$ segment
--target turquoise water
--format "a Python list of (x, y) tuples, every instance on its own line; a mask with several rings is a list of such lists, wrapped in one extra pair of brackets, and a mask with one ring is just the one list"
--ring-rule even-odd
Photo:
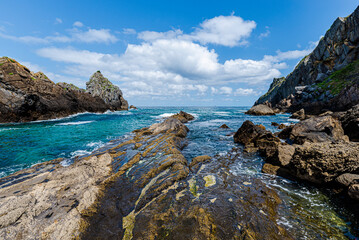
[[(245, 107), (144, 107), (137, 110), (114, 112), (109, 112), (101, 114), (84, 113), (61, 119), (20, 124), (0, 124), (0, 178), (14, 172), (38, 163), (61, 157), (67, 159), (89, 153), (104, 146), (111, 140), (124, 138), (136, 129), (148, 126), (182, 110), (194, 115), (197, 119), (187, 124), (190, 130), (188, 137), (188, 146), (182, 151), (187, 159), (200, 155), (226, 155), (233, 147), (241, 147), (234, 143), (232, 133), (236, 131), (245, 120), (250, 120), (257, 124), (262, 124), (271, 131), (276, 131), (271, 122), (289, 124), (297, 121), (289, 118), (289, 114), (279, 114), (275, 116), (248, 116), (243, 113), (249, 108)], [(277, 192), (283, 201), (279, 210), (280, 218), (278, 222), (285, 227), (297, 233), (296, 239), (319, 239), (323, 236), (326, 228), (332, 228), (344, 233), (350, 238), (354, 238), (353, 232), (357, 232), (356, 226), (351, 226), (350, 215), (346, 210), (333, 205), (328, 197), (319, 189), (299, 183), (263, 174), (260, 171), (264, 160), (256, 154), (243, 159), (243, 163), (235, 170), (237, 174), (248, 174), (260, 179)], [(221, 124), (227, 124), (231, 129), (220, 129)]]

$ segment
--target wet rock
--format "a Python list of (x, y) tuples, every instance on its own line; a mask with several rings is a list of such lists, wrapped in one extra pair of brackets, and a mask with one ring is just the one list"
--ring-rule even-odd
[(202, 155), (204, 156), (198, 156), (192, 159), (191, 163), (189, 165), (190, 169), (196, 172), (203, 163), (211, 162), (209, 161), (213, 158), (207, 155)]
[(171, 118), (175, 118), (182, 122), (182, 123), (186, 123), (186, 122), (194, 120), (194, 116), (192, 116), (192, 115), (182, 111), (179, 112), (179, 113), (172, 116), (171, 117)]
[(136, 109), (138, 108), (133, 105), (129, 105), (131, 106), (128, 108), (132, 109)]
[(253, 115), (275, 115), (275, 113), (272, 108), (264, 104), (261, 104), (259, 105), (254, 106), (249, 110), (244, 114)]
[(220, 126), (220, 128), (225, 129), (229, 129), (229, 127), (225, 124), (224, 124)]
[(340, 184), (345, 187), (348, 187), (353, 183), (357, 181), (358, 181), (359, 184), (359, 175), (357, 174), (343, 173), (345, 174), (343, 174), (336, 178), (336, 182)]
[(273, 123), (272, 121), (271, 126), (278, 127), (280, 125), (278, 123), (274, 122)]
[(287, 127), (285, 124), (280, 124), (278, 127), (278, 129), (283, 129)]

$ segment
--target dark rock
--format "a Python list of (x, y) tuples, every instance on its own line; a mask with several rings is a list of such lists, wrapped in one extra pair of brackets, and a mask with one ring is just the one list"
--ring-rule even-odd
[(287, 127), (285, 124), (280, 124), (278, 127), (278, 129), (283, 129)]
[(224, 124), (220, 126), (220, 128), (225, 129), (229, 129), (229, 127), (225, 124)]
[(131, 106), (128, 108), (132, 109), (136, 109), (138, 108), (133, 105), (129, 105)]
[(359, 104), (350, 109), (346, 112), (341, 114), (338, 116), (342, 124), (345, 134), (348, 135), (349, 139), (352, 141), (354, 141), (359, 142)]
[(234, 142), (242, 144), (247, 145), (253, 144), (254, 139), (260, 135), (263, 135), (269, 132), (258, 126), (252, 123), (252, 122), (248, 120), (247, 119), (237, 131), (234, 136)]
[(3, 56), (0, 60), (0, 122), (20, 122), (40, 120), (64, 117), (73, 114), (81, 112), (104, 112), (112, 107), (98, 97), (94, 97), (80, 90), (68, 85), (65, 89), (63, 84), (55, 84), (43, 73), (32, 74), (28, 69), (12, 59)]
[(271, 125), (277, 127), (279, 126), (279, 124), (275, 122), (272, 122)]
[(204, 163), (211, 162), (209, 161), (213, 158), (207, 155), (202, 155), (204, 156), (198, 156), (192, 159), (191, 163), (189, 165), (190, 169), (195, 172), (197, 172), (201, 165)]
[(254, 106), (244, 114), (253, 115), (275, 115), (275, 112), (271, 108), (266, 105), (262, 104)]
[(353, 184), (349, 186), (348, 190), (348, 194), (352, 199), (359, 200), (359, 184)]

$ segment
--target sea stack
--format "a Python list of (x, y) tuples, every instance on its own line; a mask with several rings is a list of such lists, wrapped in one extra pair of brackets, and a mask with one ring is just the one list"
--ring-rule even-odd
[(128, 110), (128, 103), (123, 97), (122, 91), (116, 86), (111, 83), (108, 79), (104, 77), (100, 71), (97, 71), (91, 76), (89, 81), (86, 84), (86, 92), (90, 93), (93, 97), (100, 97), (106, 104), (110, 105), (112, 109), (110, 110)]

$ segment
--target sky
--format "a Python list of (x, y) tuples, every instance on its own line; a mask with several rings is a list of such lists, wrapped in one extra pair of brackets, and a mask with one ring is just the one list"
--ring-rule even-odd
[(352, 13), (358, 5), (358, 0), (296, 0), (220, 1), (154, 0), (108, 1), (82, 0), (70, 1), (11, 0), (1, 4), (0, 25), (0, 56), (7, 56), (13, 58), (35, 72), (42, 71), (54, 82), (68, 82), (84, 88), (91, 75), (98, 70), (113, 83), (119, 86), (129, 103), (138, 106), (250, 106), (263, 94), (267, 91), (274, 77), (282, 77), (290, 73), (301, 59), (312, 51), (337, 17), (345, 17)]

